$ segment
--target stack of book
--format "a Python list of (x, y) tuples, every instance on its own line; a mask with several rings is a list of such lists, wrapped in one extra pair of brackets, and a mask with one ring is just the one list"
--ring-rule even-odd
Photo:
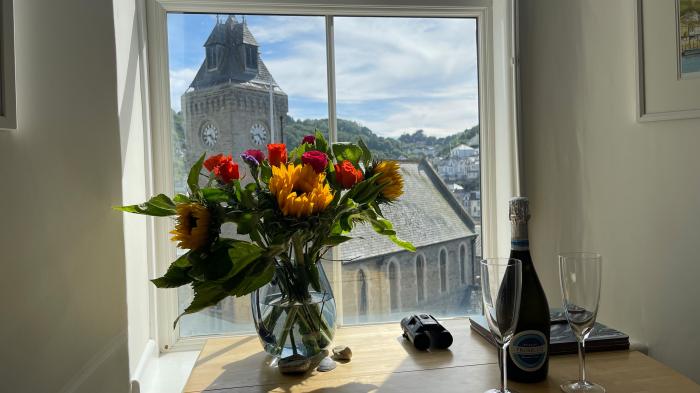
[[(576, 338), (570, 328), (563, 312), (561, 309), (550, 309), (551, 330), (549, 351), (550, 355), (574, 354), (578, 351)], [(619, 331), (602, 324), (596, 322), (592, 331), (586, 341), (586, 352), (621, 350), (629, 350), (629, 336)], [(474, 316), (469, 318), (472, 329), (483, 337), (492, 344), (496, 345), (484, 316)]]

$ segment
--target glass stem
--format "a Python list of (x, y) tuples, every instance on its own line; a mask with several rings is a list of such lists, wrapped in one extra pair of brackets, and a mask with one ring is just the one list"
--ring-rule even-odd
[(501, 393), (505, 393), (507, 388), (507, 371), (506, 369), (507, 365), (506, 361), (507, 351), (507, 343), (502, 346), (500, 353), (501, 352), (502, 361), (501, 374)]
[(585, 338), (581, 337), (578, 341), (579, 368), (580, 381), (582, 382), (586, 381), (585, 362)]

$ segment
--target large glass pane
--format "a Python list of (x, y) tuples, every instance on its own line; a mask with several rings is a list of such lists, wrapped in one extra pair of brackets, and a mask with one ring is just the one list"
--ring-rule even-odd
[(380, 158), (399, 160), (405, 181), (405, 193), (397, 203), (384, 209), (385, 215), (394, 222), (399, 235), (418, 247), (416, 254), (403, 251), (365, 226), (354, 229), (358, 238), (337, 247), (342, 266), (343, 319), (345, 324), (396, 320), (412, 312), (428, 312), (441, 316), (454, 316), (480, 312), (480, 292), (476, 267), (481, 254), (480, 227), (480, 158), (477, 53), (477, 25), (475, 19), (355, 17), (338, 17), (334, 19), (335, 31), (338, 137), (340, 141), (354, 141), (360, 136)]
[[(186, 14), (170, 13), (168, 17), (168, 33), (172, 127), (173, 172), (176, 192), (185, 192), (186, 171), (201, 154), (232, 154), (243, 170), (239, 156), (244, 150), (254, 148), (265, 150), (267, 142), (281, 140), (291, 145), (297, 145), (303, 136), (317, 128), (327, 131), (327, 107), (325, 26), (323, 17)], [(227, 298), (217, 306), (180, 319), (180, 336), (210, 335), (253, 330), (248, 297), (237, 299)], [(179, 305), (181, 312), (190, 302), (193, 294), (188, 286), (178, 290)], [(225, 236), (234, 237), (235, 231), (226, 227)]]

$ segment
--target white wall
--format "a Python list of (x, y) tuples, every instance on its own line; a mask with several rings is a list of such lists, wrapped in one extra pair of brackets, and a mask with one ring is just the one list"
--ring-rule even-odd
[(539, 274), (545, 286), (551, 305), (561, 304), (557, 279), (556, 252), (565, 250), (592, 249), (602, 253), (605, 265), (600, 320), (626, 332), (649, 345), (650, 355), (700, 382), (698, 327), (700, 323), (700, 229), (700, 154), (700, 119), (637, 124), (635, 119), (634, 34), (634, 0), (588, 0), (584, 1), (522, 0), (521, 5), (521, 37), (525, 189), (531, 199), (532, 211), (531, 243)]
[(64, 392), (107, 393), (128, 391), (127, 321), (122, 216), (109, 208), (121, 202), (121, 175), (112, 2), (108, 0), (67, 0), (57, 1), (15, 0), (15, 35), (18, 131), (0, 132), (0, 164), (2, 223), (0, 227), (2, 320), (0, 332), (2, 338), (1, 391), (16, 392)]

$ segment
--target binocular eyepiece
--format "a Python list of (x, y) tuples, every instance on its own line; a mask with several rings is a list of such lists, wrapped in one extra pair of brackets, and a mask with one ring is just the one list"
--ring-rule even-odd
[(442, 349), (448, 348), (453, 343), (453, 337), (432, 315), (424, 314), (416, 314), (402, 319), (400, 324), (402, 328), (404, 337), (413, 343), (414, 347), (419, 350), (426, 350), (431, 347)]

